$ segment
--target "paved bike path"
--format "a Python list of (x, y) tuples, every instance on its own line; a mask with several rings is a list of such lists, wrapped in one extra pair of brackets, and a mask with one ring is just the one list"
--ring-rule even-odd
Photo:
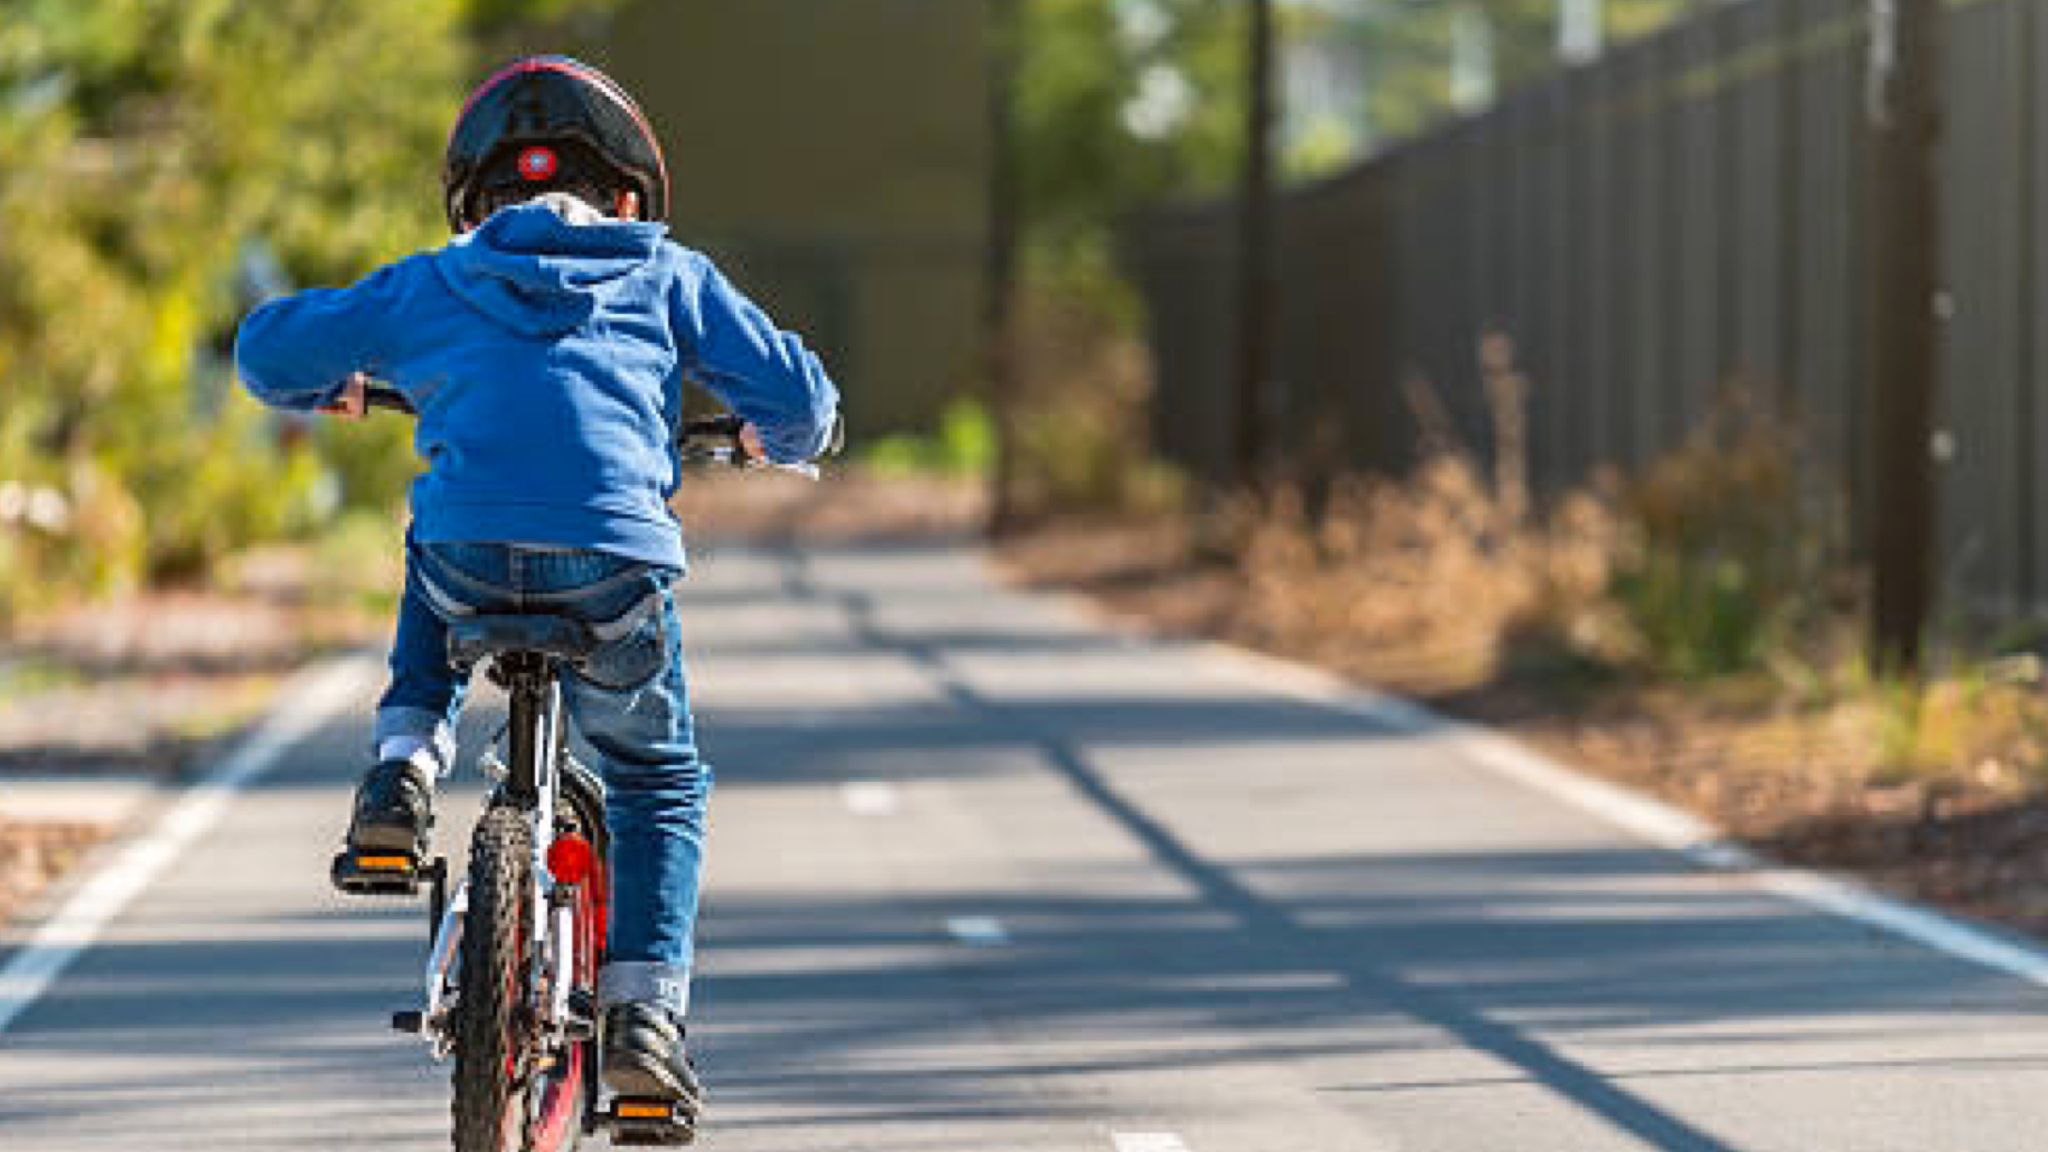
[[(719, 768), (697, 1029), (716, 1110), (705, 1147), (741, 1150), (938, 1150), (1597, 1152), (1614, 1149), (1955, 1152), (2036, 1149), (2048, 1124), (2048, 992), (1694, 869), (1563, 804), (1474, 766), (1442, 735), (1394, 731), (1251, 684), (1187, 646), (1139, 643), (1094, 628), (1057, 602), (997, 590), (968, 550), (902, 548), (791, 553), (722, 548), (701, 556), (684, 602), (706, 744)], [(414, 992), (423, 927), (412, 909), (342, 903), (323, 883), (366, 725), (357, 715), (319, 730), (229, 808), (0, 1039), (0, 1150), (445, 1148), (445, 1072), (380, 1022)]]

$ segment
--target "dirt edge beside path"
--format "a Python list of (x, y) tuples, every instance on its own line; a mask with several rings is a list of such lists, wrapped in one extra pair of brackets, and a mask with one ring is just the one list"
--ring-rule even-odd
[(1467, 675), (1475, 654), (1399, 643), (1360, 645), (1335, 637), (1277, 629), (1253, 611), (1243, 578), (1225, 565), (1199, 563), (1180, 526), (1103, 521), (1057, 523), (1001, 543), (994, 551), (998, 570), (1019, 586), (1080, 593), (1113, 617), (1159, 635), (1215, 640), (1315, 666), (1362, 685), (1408, 697), (1448, 715), (1487, 725), (1559, 761), (1686, 808), (1744, 844), (1789, 864), (1850, 874), (1889, 893), (2037, 935), (2048, 935), (2048, 782), (2023, 767), (1988, 759), (1963, 772), (1913, 773), (1872, 768), (1871, 733), (1888, 722), (1862, 705), (1810, 705), (1753, 680), (1699, 685), (1615, 682), (1592, 685), (1559, 670), (1510, 662), (1486, 678)]

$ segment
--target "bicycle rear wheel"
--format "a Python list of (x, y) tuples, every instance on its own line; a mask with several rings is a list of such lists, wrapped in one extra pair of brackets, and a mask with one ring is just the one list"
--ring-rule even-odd
[(523, 1152), (526, 1132), (524, 1007), (527, 966), (526, 950), (534, 935), (531, 920), (532, 833), (526, 815), (512, 807), (493, 805), (480, 820), (472, 837), (466, 915), (459, 972), (459, 998), (453, 1012), (452, 1120), (454, 1152)]

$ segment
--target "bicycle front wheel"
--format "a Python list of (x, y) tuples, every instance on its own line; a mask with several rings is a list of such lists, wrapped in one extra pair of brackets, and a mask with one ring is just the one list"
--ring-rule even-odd
[(492, 806), (478, 823), (471, 844), (467, 910), (459, 972), (459, 997), (453, 1013), (453, 1152), (520, 1152), (525, 1148), (526, 1124), (524, 1023), (522, 1013), (527, 975), (526, 951), (534, 937), (530, 907), (532, 836), (526, 815), (511, 807)]

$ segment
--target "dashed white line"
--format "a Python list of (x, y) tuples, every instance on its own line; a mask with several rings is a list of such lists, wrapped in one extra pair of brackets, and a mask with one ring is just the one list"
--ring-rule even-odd
[(990, 916), (967, 916), (951, 918), (946, 922), (947, 931), (958, 941), (971, 947), (997, 947), (1010, 943), (1010, 935), (1000, 919)]
[(294, 678), (280, 691), (278, 708), (217, 767), (160, 816), (149, 831), (123, 849), (77, 890), (0, 970), (0, 1033), (4, 1033), (94, 942), (107, 925), (193, 842), (214, 826), (238, 792), (275, 767), (287, 752), (358, 697), (375, 667), (372, 661), (357, 655), (323, 663)]
[(1188, 1147), (1177, 1134), (1170, 1132), (1113, 1132), (1112, 1140), (1115, 1152), (1189, 1152)]
[(894, 785), (884, 781), (849, 781), (841, 785), (840, 792), (842, 800), (849, 811), (859, 816), (888, 816), (898, 811), (900, 804), (898, 791)]

